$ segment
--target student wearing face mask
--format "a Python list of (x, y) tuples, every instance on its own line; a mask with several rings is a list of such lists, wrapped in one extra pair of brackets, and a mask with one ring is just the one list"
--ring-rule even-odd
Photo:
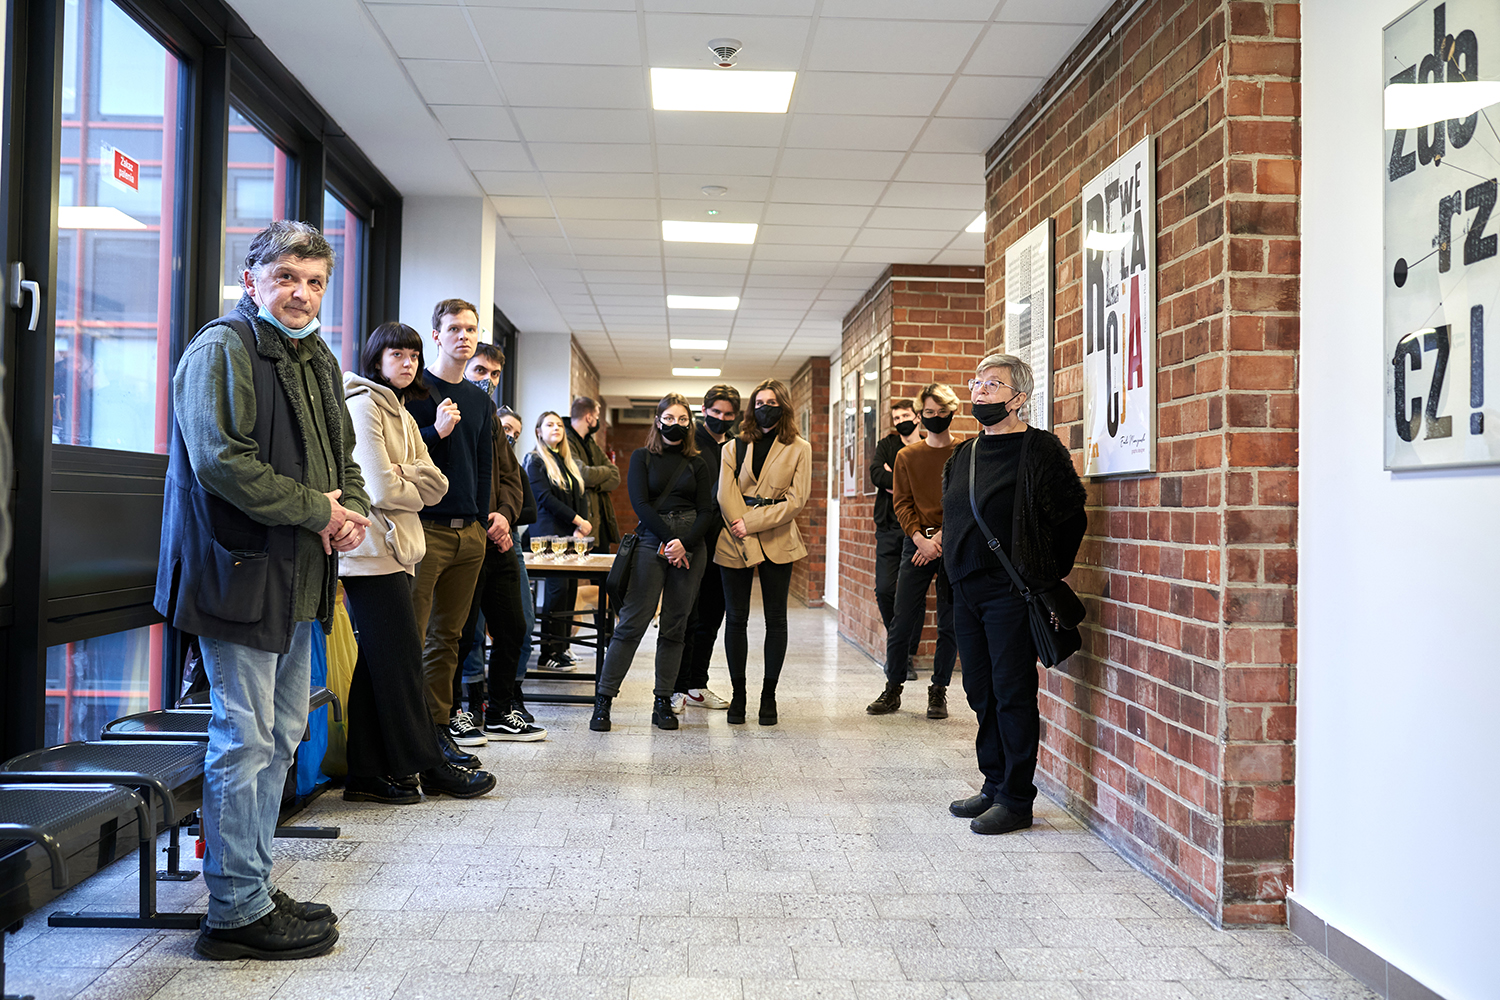
[[(538, 505), (537, 519), (531, 528), (532, 536), (590, 536), (595, 526), (584, 516), (586, 500), (581, 471), (570, 449), (563, 418), (554, 411), (545, 411), (539, 417), (534, 429), (537, 445), (522, 461)], [(572, 625), (571, 615), (576, 601), (577, 581), (569, 578), (564, 584), (554, 580), (545, 582), (540, 611), (544, 616), (543, 637), (539, 670), (568, 671), (574, 669), (572, 660), (566, 656)]]
[(596, 539), (594, 551), (608, 553), (612, 545), (620, 540), (621, 536), (615, 516), (611, 494), (621, 483), (620, 471), (599, 442), (602, 415), (600, 401), (580, 395), (572, 401), (569, 420), (566, 429), (569, 449), (578, 466), (585, 493), (586, 510), (581, 511), (593, 526)]
[(659, 401), (655, 420), (643, 447), (633, 452), (627, 480), (632, 506), (639, 519), (638, 545), (631, 569), (631, 578), (606, 656), (589, 729), (607, 732), (611, 727), (611, 706), (659, 603), (660, 607), (652, 724), (663, 730), (676, 730), (679, 724), (670, 703), (680, 666), (686, 622), (708, 559), (704, 539), (716, 517), (713, 474), (700, 457), (693, 435), (693, 419), (685, 397), (672, 392)]
[(952, 586), (955, 630), (966, 696), (979, 721), (975, 747), (984, 782), (979, 794), (949, 804), (952, 815), (971, 819), (970, 829), (979, 834), (1001, 834), (1031, 826), (1039, 736), (1037, 653), (1031, 635), (1027, 604), (989, 544), (987, 535), (974, 515), (975, 508), (1028, 587), (1046, 587), (1069, 574), (1087, 526), (1084, 490), (1067, 448), (1051, 433), (1028, 426), (1023, 414), (1034, 383), (1030, 366), (1015, 356), (996, 354), (983, 358), (969, 383), (973, 413), (984, 433), (957, 446), (943, 476), (944, 565)]
[[(890, 412), (893, 431), (877, 443), (869, 471), (876, 490), (873, 511), (876, 537), (875, 588), (876, 601), (888, 639), (893, 625), (898, 577), (903, 560), (903, 544), (906, 537), (895, 514), (892, 493), (896, 457), (903, 449), (921, 442), (923, 431), (911, 399), (902, 398), (891, 401)], [(910, 669), (911, 658), (915, 656), (920, 640), (919, 631), (914, 637), (904, 661), (908, 672), (902, 680), (916, 680), (916, 673)]]
[(743, 724), (746, 711), (746, 667), (748, 656), (748, 621), (754, 576), (759, 572), (765, 621), (764, 672), (758, 715), (760, 725), (774, 725), (779, 721), (775, 694), (787, 647), (787, 603), (793, 563), (808, 553), (794, 519), (807, 502), (811, 485), (811, 446), (798, 433), (788, 388), (778, 379), (759, 382), (750, 396), (751, 405), (733, 447), (723, 447), (717, 494), (726, 529), (720, 535), (714, 556), (724, 578), (726, 613), (725, 645), (733, 692), (727, 720), (732, 724)]
[(927, 433), (925, 440), (900, 451), (895, 458), (893, 508), (903, 534), (903, 549), (896, 590), (893, 620), (887, 631), (886, 687), (881, 695), (866, 708), (870, 715), (888, 714), (899, 709), (904, 681), (910, 678), (910, 652), (920, 641), (930, 585), (936, 579), (938, 634), (927, 708), (928, 719), (947, 718), (946, 688), (950, 683), (956, 656), (951, 589), (943, 569), (943, 514), (942, 473), (956, 443), (949, 429), (960, 404), (957, 395), (948, 386), (931, 382), (920, 393), (921, 422)]

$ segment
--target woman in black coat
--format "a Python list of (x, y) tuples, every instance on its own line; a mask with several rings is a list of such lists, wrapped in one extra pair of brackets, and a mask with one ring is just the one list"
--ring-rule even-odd
[(956, 636), (966, 697), (978, 720), (976, 747), (979, 767), (985, 778), (980, 794), (950, 804), (952, 814), (971, 819), (971, 829), (980, 834), (1000, 834), (1031, 826), (1039, 736), (1037, 653), (1031, 636), (1027, 606), (974, 517), (970, 495), (971, 452), (974, 465), (974, 499), (984, 520), (1028, 587), (1047, 586), (1069, 574), (1087, 526), (1084, 490), (1069, 453), (1055, 435), (1028, 425), (1022, 415), (1034, 383), (1030, 366), (1015, 356), (996, 354), (983, 359), (969, 384), (974, 415), (984, 433), (959, 445), (944, 471), (944, 562), (953, 590)]
[[(537, 519), (530, 529), (530, 538), (548, 536), (589, 536), (593, 527), (581, 513), (586, 507), (581, 472), (569, 449), (565, 422), (559, 414), (548, 410), (541, 415), (535, 427), (537, 447), (524, 458), (523, 464), (537, 503)], [(544, 584), (544, 596), (540, 610), (545, 615), (543, 627), (544, 638), (539, 658), (539, 670), (573, 670), (573, 661), (566, 655), (571, 631), (571, 618), (564, 618), (573, 610), (577, 594), (576, 579), (563, 584), (551, 579)]]

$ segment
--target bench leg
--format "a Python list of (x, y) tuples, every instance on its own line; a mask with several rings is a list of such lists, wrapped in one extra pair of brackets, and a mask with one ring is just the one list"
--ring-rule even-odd
[(181, 848), (180, 841), (181, 825), (174, 825), (169, 832), (169, 846), (163, 850), (167, 856), (167, 868), (163, 870), (158, 870), (155, 877), (159, 881), (177, 881), (181, 882), (190, 881), (198, 877), (199, 871), (185, 871), (180, 868)]

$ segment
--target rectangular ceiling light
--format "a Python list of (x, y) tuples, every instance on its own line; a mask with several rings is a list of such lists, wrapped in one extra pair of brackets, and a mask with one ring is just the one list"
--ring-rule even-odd
[(727, 350), (728, 339), (694, 339), (670, 338), (670, 347), (675, 350), (701, 350), (720, 351)]
[(754, 244), (759, 225), (752, 223), (727, 223), (663, 220), (662, 225), (663, 240), (681, 242), (742, 244)]
[(721, 372), (721, 368), (697, 368), (675, 367), (671, 370), (674, 376), (687, 377), (718, 377)]
[(708, 296), (669, 294), (667, 298), (667, 305), (669, 309), (687, 309), (732, 311), (737, 310), (740, 300), (738, 296)]
[(970, 233), (984, 233), (986, 224), (986, 213), (982, 212), (966, 227), (965, 232)]
[(651, 71), (653, 108), (662, 111), (746, 112), (783, 114), (787, 112), (796, 76), (796, 72), (704, 69), (677, 69), (652, 67)]
[(131, 217), (117, 208), (105, 206), (58, 206), (58, 229), (110, 230), (143, 230), (147, 228), (145, 224)]

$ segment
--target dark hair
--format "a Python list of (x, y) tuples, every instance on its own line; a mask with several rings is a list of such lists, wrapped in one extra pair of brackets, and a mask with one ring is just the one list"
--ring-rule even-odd
[(441, 301), (434, 307), (432, 318), (432, 329), (439, 332), (442, 328), (442, 316), (455, 316), (464, 311), (472, 312), (478, 322), (478, 310), (474, 304), (460, 298), (449, 298)]
[(504, 368), (506, 358), (503, 351), (498, 345), (481, 341), (476, 345), (473, 357), (483, 357), (497, 367)]
[[(388, 321), (377, 326), (366, 339), (360, 358), (361, 375), (367, 379), (392, 389), (402, 402), (427, 398), (430, 394), (430, 389), (421, 375), (425, 366), (422, 339), (416, 330), (405, 324), (395, 321)], [(385, 351), (415, 349), (417, 353), (418, 367), (412, 382), (404, 389), (396, 389), (383, 374), (383, 361)]]
[(915, 413), (917, 409), (912, 399), (908, 398), (892, 399), (889, 404), (889, 411), (893, 412), (899, 409), (904, 409), (909, 410)]
[(795, 442), (799, 435), (791, 403), (791, 394), (784, 382), (774, 378), (761, 381), (749, 395), (750, 404), (741, 423), (740, 438), (751, 443), (761, 438), (763, 433), (755, 419), (754, 411), (756, 398), (761, 391), (770, 390), (775, 393), (777, 401), (782, 410), (781, 418), (775, 430), (775, 436), (784, 444), (789, 445)]
[(518, 421), (524, 424), (520, 416), (513, 408), (508, 405), (502, 405), (497, 408), (497, 418), (503, 419), (506, 416), (510, 416), (515, 417)]
[(335, 252), (319, 230), (308, 223), (292, 220), (277, 220), (254, 235), (250, 243), (243, 265), (243, 269), (255, 273), (288, 257), (323, 261), (331, 277), (336, 263)]
[(577, 420), (586, 415), (599, 412), (599, 405), (597, 401), (589, 397), (580, 395), (573, 399), (570, 411), (570, 419)]
[(661, 433), (660, 418), (672, 405), (682, 406), (689, 416), (688, 432), (681, 445), (681, 452), (684, 457), (690, 458), (698, 454), (692, 422), (692, 410), (686, 398), (678, 393), (669, 393), (658, 402), (656, 417), (648, 431), (644, 446), (652, 454), (660, 455), (667, 443)]
[(719, 384), (711, 387), (704, 396), (703, 409), (706, 410), (717, 402), (722, 401), (727, 401), (731, 403), (736, 413), (741, 412), (741, 397), (737, 389), (727, 384)]

